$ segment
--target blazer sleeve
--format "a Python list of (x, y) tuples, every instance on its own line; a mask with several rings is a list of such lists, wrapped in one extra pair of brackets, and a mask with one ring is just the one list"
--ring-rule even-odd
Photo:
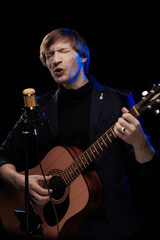
[(25, 151), (27, 150), (29, 162), (33, 163), (35, 158), (35, 142), (32, 136), (28, 142), (27, 140), (27, 149), (26, 148), (26, 141), (22, 132), (23, 130), (23, 124), (21, 118), (17, 122), (12, 130), (12, 131), (9, 132), (6, 138), (2, 144), (0, 146), (0, 166), (4, 165), (9, 163), (15, 165), (18, 171), (24, 170), (25, 168)]
[[(129, 145), (125, 144), (128, 149), (128, 155), (127, 159), (129, 159), (130, 164), (133, 169), (141, 175), (146, 178), (154, 178), (154, 176), (160, 172), (160, 155), (157, 149), (153, 146), (154, 150), (155, 150), (155, 154), (152, 160), (148, 162), (142, 164), (137, 162), (135, 156), (133, 148)], [(135, 102), (131, 91), (120, 89), (116, 89), (116, 92), (120, 95), (124, 106), (125, 106), (129, 109), (131, 109), (135, 104)], [(150, 141), (150, 137), (145, 130), (143, 126), (143, 121), (144, 121), (142, 116), (139, 116), (138, 119), (140, 122), (148, 140), (149, 141)], [(152, 142), (151, 143), (152, 145)]]
[(10, 163), (15, 165), (18, 160), (20, 157), (22, 153), (22, 146), (23, 142), (22, 137), (21, 120), (19, 120), (15, 125), (13, 129), (8, 134), (6, 138), (2, 144), (0, 146), (0, 166), (1, 166), (7, 163)]

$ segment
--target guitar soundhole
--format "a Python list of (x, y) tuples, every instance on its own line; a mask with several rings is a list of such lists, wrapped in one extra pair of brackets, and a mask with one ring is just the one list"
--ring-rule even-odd
[(53, 176), (50, 181), (49, 184), (49, 188), (53, 190), (53, 192), (51, 194), (52, 198), (56, 201), (61, 200), (65, 197), (66, 190), (66, 186), (63, 180), (58, 176)]

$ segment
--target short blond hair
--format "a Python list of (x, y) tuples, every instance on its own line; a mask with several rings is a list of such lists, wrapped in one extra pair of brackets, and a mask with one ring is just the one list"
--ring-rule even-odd
[(85, 73), (87, 73), (89, 72), (89, 68), (90, 54), (89, 49), (86, 42), (82, 36), (76, 31), (68, 28), (59, 28), (50, 32), (44, 37), (40, 46), (40, 59), (43, 65), (46, 66), (46, 58), (45, 54), (48, 49), (49, 49), (50, 45), (54, 43), (60, 39), (65, 39), (71, 42), (73, 49), (78, 52), (81, 57), (87, 58), (86, 62), (84, 64), (84, 69)]

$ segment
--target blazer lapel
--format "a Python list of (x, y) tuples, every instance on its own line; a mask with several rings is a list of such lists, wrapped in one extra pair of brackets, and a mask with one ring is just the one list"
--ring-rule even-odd
[(95, 141), (95, 137), (97, 133), (97, 123), (99, 120), (102, 110), (104, 102), (104, 89), (103, 85), (100, 84), (95, 80), (92, 92), (91, 101), (90, 119), (90, 126), (89, 137), (90, 145)]
[(58, 130), (58, 90), (57, 90), (54, 95), (53, 95), (51, 99), (50, 106), (48, 106), (49, 111), (48, 109), (48, 111), (49, 115), (48, 113), (49, 119), (49, 125), (50, 131), (53, 137), (54, 135), (54, 138), (58, 138), (59, 133)]

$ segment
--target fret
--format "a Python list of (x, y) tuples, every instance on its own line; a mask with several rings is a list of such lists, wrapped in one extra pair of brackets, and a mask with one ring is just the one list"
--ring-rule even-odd
[(112, 133), (115, 138), (117, 137), (113, 129), (111, 128)]
[(95, 145), (97, 142), (96, 142), (92, 145), (93, 147), (99, 156), (99, 153)]
[(88, 165), (92, 162), (92, 158), (91, 157), (87, 151), (85, 151), (84, 154), (84, 156), (87, 161), (87, 165)]
[(83, 155), (81, 157), (82, 162), (85, 164), (85, 168), (87, 164), (88, 166), (89, 164), (86, 157), (84, 156), (84, 152)]
[(79, 157), (75, 162), (75, 164), (78, 164), (82, 172), (84, 169), (85, 165), (83, 161), (80, 160), (83, 158)]
[(77, 166), (74, 166), (74, 162), (71, 166), (70, 164), (70, 167), (68, 167), (69, 172), (72, 178), (75, 178), (77, 173), (76, 174)]
[(71, 176), (71, 174), (72, 170), (71, 172), (69, 166), (65, 171), (69, 179), (69, 183), (70, 182), (73, 180), (73, 176)]
[(111, 144), (112, 142), (112, 141), (108, 134), (106, 132), (106, 135), (107, 137), (110, 142)]
[[(90, 150), (92, 154), (94, 157), (95, 159), (96, 157), (95, 152), (95, 148), (94, 150), (93, 145), (91, 145)], [(93, 147), (93, 151), (92, 149)]]
[[(87, 151), (88, 154), (92, 160), (92, 162), (95, 158), (95, 154), (94, 156), (92, 149), (91, 151), (91, 147), (89, 147)], [(89, 154), (89, 152), (90, 152), (90, 153)]]
[[(78, 166), (73, 166), (73, 164), (69, 166), (65, 171), (67, 175), (69, 178), (68, 185), (79, 175), (81, 171), (76, 167)], [(72, 165), (73, 168), (71, 168)]]
[(81, 172), (80, 167), (82, 166), (78, 164), (78, 161), (76, 161), (71, 165), (74, 166), (74, 170), (73, 170), (76, 175), (76, 176)]
[(106, 147), (108, 146), (103, 137), (101, 137), (101, 139)]
[(85, 154), (86, 153), (88, 157), (88, 158), (90, 161), (91, 163), (92, 161), (92, 159), (87, 150), (83, 153)]
[(85, 161), (82, 160), (82, 157), (78, 157), (80, 158), (76, 159), (75, 163), (77, 163), (80, 167), (82, 172), (86, 167), (86, 165)]
[(76, 178), (74, 176), (75, 172), (70, 168), (72, 167), (69, 167), (67, 172), (68, 172), (70, 178), (70, 182), (74, 180), (72, 179)]
[(111, 140), (115, 139), (113, 138), (114, 136), (110, 128), (108, 131), (108, 136), (109, 136)]
[(67, 185), (67, 182), (63, 171), (61, 174), (61, 175), (63, 182), (64, 180), (65, 185)]
[(102, 140), (101, 139), (100, 137), (97, 141), (98, 145), (101, 150), (102, 152), (103, 150), (103, 144), (104, 144)]
[(65, 180), (66, 185), (69, 185), (70, 181), (68, 178), (68, 176), (66, 172), (67, 171), (63, 171), (62, 177), (63, 175)]
[(99, 155), (99, 146), (97, 142), (98, 141), (96, 141), (93, 146), (94, 146), (95, 149), (97, 154)]

